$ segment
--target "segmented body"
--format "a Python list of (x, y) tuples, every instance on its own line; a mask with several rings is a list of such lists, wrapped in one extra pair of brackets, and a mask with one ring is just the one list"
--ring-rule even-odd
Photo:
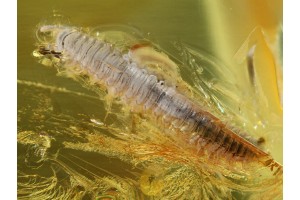
[(55, 51), (66, 55), (72, 60), (76, 62), (92, 76), (104, 85), (105, 85), (109, 92), (115, 96), (119, 97), (126, 103), (133, 107), (140, 106), (142, 110), (152, 112), (154, 116), (160, 116), (163, 122), (184, 135), (188, 143), (200, 148), (216, 150), (230, 156), (250, 159), (267, 156), (267, 154), (243, 138), (236, 134), (227, 127), (218, 119), (211, 114), (202, 110), (197, 104), (177, 91), (175, 87), (166, 85), (164, 81), (160, 80), (154, 75), (149, 73), (144, 66), (140, 66), (132, 60), (129, 53), (123, 54), (111, 44), (99, 40), (79, 31), (75, 28), (67, 27), (60, 27), (56, 36)]

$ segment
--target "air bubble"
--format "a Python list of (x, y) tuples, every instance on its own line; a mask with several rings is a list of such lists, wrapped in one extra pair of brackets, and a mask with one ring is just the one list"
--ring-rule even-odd
[(66, 26), (70, 25), (70, 21), (69, 18), (61, 14), (60, 13), (59, 11), (55, 10), (53, 10), (53, 14), (49, 17), (45, 19), (40, 23), (37, 26), (36, 37), (38, 40), (38, 42), (44, 43), (48, 43), (52, 41), (53, 39), (53, 32), (49, 31), (44, 32), (40, 31), (41, 27), (45, 26), (46, 25), (65, 26)]

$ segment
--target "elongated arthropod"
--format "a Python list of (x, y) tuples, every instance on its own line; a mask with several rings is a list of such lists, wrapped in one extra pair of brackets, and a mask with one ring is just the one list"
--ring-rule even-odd
[(140, 112), (148, 112), (161, 118), (163, 123), (167, 125), (177, 132), (182, 133), (187, 142), (193, 145), (198, 149), (217, 151), (221, 155), (250, 160), (257, 160), (267, 166), (277, 166), (277, 163), (271, 159), (269, 155), (239, 135), (234, 132), (220, 120), (210, 113), (203, 110), (200, 106), (178, 91), (175, 87), (166, 84), (163, 80), (159, 80), (157, 76), (149, 71), (145, 66), (141, 66), (132, 59), (130, 53), (123, 53), (119, 50), (108, 43), (94, 38), (74, 27), (68, 27), (50, 25), (39, 28), (41, 32), (54, 32), (55, 44), (51, 51), (41, 50), (41, 53), (55, 52), (55, 55), (64, 55), (69, 59), (76, 63), (92, 77), (106, 87), (110, 94), (121, 99), (126, 104), (132, 107), (141, 107)]

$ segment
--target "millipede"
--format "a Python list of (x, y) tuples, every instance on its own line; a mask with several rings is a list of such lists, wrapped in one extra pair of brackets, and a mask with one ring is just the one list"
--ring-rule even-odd
[(123, 104), (128, 106), (137, 113), (148, 113), (155, 118), (161, 119), (161, 123), (170, 129), (179, 134), (186, 143), (192, 146), (198, 151), (208, 151), (212, 154), (216, 153), (221, 156), (238, 161), (256, 161), (268, 167), (272, 170), (277, 169), (274, 173), (278, 173), (282, 171), (282, 167), (277, 162), (273, 160), (269, 154), (259, 148), (254, 144), (235, 132), (234, 130), (211, 113), (203, 109), (203, 107), (180, 91), (176, 86), (171, 84), (164, 80), (151, 70), (148, 69), (146, 64), (142, 65), (135, 61), (133, 51), (140, 46), (136, 45), (133, 49), (124, 52), (119, 49), (110, 43), (92, 36), (86, 32), (79, 28), (69, 26), (53, 25), (43, 25), (38, 30), (43, 33), (51, 33), (54, 41), (52, 44), (40, 45), (36, 51), (42, 55), (52, 55), (63, 62), (67, 61), (78, 66), (86, 75), (107, 89), (109, 95), (120, 99)]

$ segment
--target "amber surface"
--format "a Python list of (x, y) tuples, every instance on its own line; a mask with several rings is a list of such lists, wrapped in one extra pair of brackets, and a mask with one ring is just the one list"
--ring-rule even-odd
[[(37, 26), (53, 23), (70, 24), (89, 29), (93, 34), (116, 43), (125, 49), (135, 45), (146, 46), (136, 54), (142, 62), (148, 62), (146, 55), (150, 55), (153, 69), (171, 82), (178, 84), (180, 90), (237, 131), (245, 132), (244, 138), (256, 141), (258, 147), (271, 155), (278, 163), (282, 163), (282, 59), (281, 55), (282, 15), (282, 1), (246, 1), (242, 2), (230, 1), (123, 1), (119, 0), (107, 1), (50, 1), (44, 2), (31, 0), (18, 2), (18, 199), (282, 199), (282, 174), (255, 162), (240, 161), (233, 163), (229, 158), (215, 159), (194, 150), (178, 138), (170, 136), (173, 132), (154, 120), (149, 119), (148, 113), (138, 114), (119, 101), (108, 96), (103, 88), (95, 85), (86, 77), (81, 76), (74, 71), (65, 71), (63, 66), (52, 66), (58, 60), (51, 58), (40, 58), (34, 51), (44, 38), (46, 42), (48, 37), (36, 39)], [(154, 53), (147, 47), (152, 45), (160, 54)], [(167, 57), (176, 63), (175, 67), (168, 61)], [(162, 65), (169, 63), (167, 69)]]

